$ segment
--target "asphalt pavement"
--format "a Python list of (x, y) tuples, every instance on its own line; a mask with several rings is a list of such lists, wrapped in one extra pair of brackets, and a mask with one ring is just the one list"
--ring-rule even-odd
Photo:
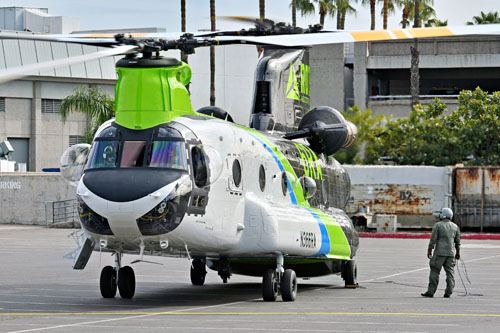
[[(63, 259), (63, 255), (75, 247), (73, 241), (66, 236), (73, 230), (9, 225), (0, 225), (0, 332), (33, 332), (37, 331), (76, 332), (100, 331), (113, 332), (161, 331), (178, 332), (191, 332), (203, 330), (207, 332), (273, 331), (304, 332), (499, 332), (500, 321), (500, 240), (463, 240), (462, 262), (458, 267), (464, 283), (456, 271), (456, 290), (450, 299), (443, 298), (445, 280), (442, 272), (439, 288), (434, 298), (423, 298), (419, 294), (426, 290), (428, 276), (427, 239), (362, 238), (357, 258), (359, 289), (345, 289), (340, 276), (329, 276), (299, 281), (299, 290), (296, 302), (263, 302), (261, 298), (261, 279), (257, 278), (233, 275), (227, 284), (223, 284), (216, 272), (209, 271), (205, 286), (192, 286), (189, 277), (190, 262), (184, 258), (146, 258), (163, 265), (140, 263), (133, 265), (137, 281), (136, 294), (133, 299), (102, 299), (98, 284), (101, 267), (114, 263), (110, 253), (94, 252), (86, 269), (82, 271), (71, 270), (71, 260)], [(124, 264), (129, 264), (137, 256), (124, 256)]]

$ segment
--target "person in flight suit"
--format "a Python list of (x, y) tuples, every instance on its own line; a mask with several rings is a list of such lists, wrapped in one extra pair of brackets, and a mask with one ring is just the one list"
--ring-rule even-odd
[[(451, 222), (453, 215), (451, 208), (443, 208), (440, 214), (440, 221), (433, 226), (432, 233), (429, 243), (427, 256), (430, 260), (430, 272), (427, 292), (420, 294), (425, 297), (433, 297), (437, 289), (439, 281), (439, 276), (442, 266), (446, 273), (446, 287), (444, 297), (449, 298), (452, 294), (455, 283), (454, 276), (454, 268), (456, 260), (460, 260), (460, 229), (455, 223)], [(432, 252), (434, 249), (434, 256)]]

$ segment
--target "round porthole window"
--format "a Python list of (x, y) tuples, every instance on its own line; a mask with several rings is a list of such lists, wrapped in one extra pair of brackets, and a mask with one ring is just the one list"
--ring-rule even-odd
[(259, 185), (262, 192), (264, 192), (266, 184), (266, 177), (265, 170), (263, 166), (264, 165), (260, 165), (259, 172)]
[(233, 162), (232, 168), (233, 180), (234, 184), (236, 187), (240, 187), (241, 183), (242, 176), (241, 171), (241, 166), (239, 160), (235, 159)]
[(288, 181), (287, 177), (286, 172), (283, 172), (281, 182), (283, 195), (285, 196), (287, 195), (288, 187)]

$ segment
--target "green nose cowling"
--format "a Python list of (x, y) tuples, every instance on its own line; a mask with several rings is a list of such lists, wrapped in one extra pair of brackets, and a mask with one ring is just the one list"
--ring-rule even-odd
[(180, 62), (177, 66), (157, 67), (121, 67), (117, 64), (118, 79), (115, 90), (115, 99), (116, 121), (119, 125), (136, 130), (147, 129), (171, 121), (180, 116), (185, 115), (196, 114), (192, 107), (188, 91), (185, 86), (191, 81), (191, 70), (187, 64)]

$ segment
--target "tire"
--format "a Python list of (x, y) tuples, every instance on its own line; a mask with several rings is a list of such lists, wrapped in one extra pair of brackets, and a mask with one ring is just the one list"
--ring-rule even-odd
[(277, 282), (276, 273), (274, 269), (267, 269), (264, 274), (263, 276), (262, 289), (263, 300), (267, 302), (275, 302), (278, 294), (278, 286)]
[(114, 298), (116, 294), (117, 288), (117, 275), (115, 269), (111, 266), (106, 266), (101, 270), (100, 281), (100, 288), (101, 294), (103, 298)]
[(295, 301), (297, 292), (297, 282), (296, 273), (291, 269), (286, 269), (281, 280), (281, 290), (282, 300), (286, 302)]
[(191, 283), (194, 285), (198, 285), (200, 286), (204, 284), (205, 278), (207, 273), (205, 267), (205, 263), (203, 262), (199, 259), (194, 259), (191, 266), (190, 273)]
[(121, 298), (129, 299), (133, 297), (135, 293), (135, 284), (136, 284), (134, 271), (130, 266), (126, 266), (119, 269), (118, 274), (118, 287)]
[(343, 276), (345, 283), (345, 287), (348, 288), (356, 288), (358, 287), (357, 278), (357, 266), (355, 260), (345, 261)]

